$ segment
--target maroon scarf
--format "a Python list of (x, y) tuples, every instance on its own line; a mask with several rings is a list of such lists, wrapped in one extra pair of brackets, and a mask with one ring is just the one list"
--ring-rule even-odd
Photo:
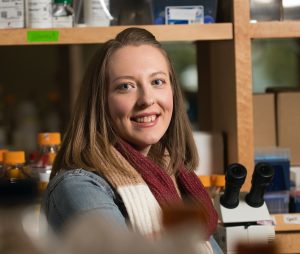
[[(161, 206), (176, 204), (182, 201), (170, 176), (166, 172), (166, 171), (159, 166), (152, 160), (139, 152), (126, 142), (122, 141), (116, 145), (116, 148), (125, 158), (140, 174), (150, 189), (152, 193), (160, 205)], [(179, 170), (176, 178), (179, 189), (191, 199), (201, 205), (206, 219), (206, 235), (208, 239), (215, 231), (218, 219), (217, 213), (213, 206), (210, 198), (204, 187), (194, 172), (188, 172), (183, 164)]]

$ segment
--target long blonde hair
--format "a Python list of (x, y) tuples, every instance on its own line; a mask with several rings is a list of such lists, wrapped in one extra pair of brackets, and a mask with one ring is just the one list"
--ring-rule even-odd
[(170, 124), (165, 134), (157, 144), (152, 145), (148, 155), (163, 166), (163, 159), (166, 151), (168, 151), (169, 157), (167, 169), (174, 173), (176, 172), (180, 164), (184, 163), (187, 169), (192, 170), (197, 167), (199, 159), (188, 118), (185, 109), (182, 95), (180, 87), (176, 79), (175, 73), (170, 60), (162, 46), (150, 32), (144, 29), (131, 27), (124, 30), (117, 35), (116, 38), (108, 41), (101, 46), (92, 59), (83, 80), (77, 99), (73, 117), (64, 136), (62, 144), (54, 163), (51, 176), (52, 177), (61, 169), (67, 169), (82, 168), (92, 171), (100, 171), (101, 167), (114, 167), (121, 170), (122, 166), (115, 158), (112, 147), (118, 138), (118, 134), (114, 132), (110, 119), (107, 100), (109, 79), (108, 74), (108, 62), (111, 55), (119, 48), (129, 45), (143, 45), (147, 44), (159, 49), (166, 58), (169, 66), (169, 73), (173, 91), (173, 112)]

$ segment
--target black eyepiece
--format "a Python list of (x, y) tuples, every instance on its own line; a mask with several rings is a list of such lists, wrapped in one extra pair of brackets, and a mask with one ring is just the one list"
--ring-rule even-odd
[(222, 206), (232, 209), (238, 206), (239, 202), (239, 195), (240, 189), (244, 182), (247, 174), (247, 170), (246, 169), (243, 165), (237, 163), (233, 163), (235, 164), (232, 164), (227, 167), (225, 181), (226, 181), (224, 193), (220, 198), (220, 202)]
[(252, 185), (249, 193), (247, 194), (245, 199), (248, 205), (252, 207), (259, 207), (263, 205), (264, 201), (264, 194), (265, 190), (270, 183), (272, 182), (274, 174), (274, 169), (269, 163), (261, 162), (257, 164), (256, 164), (252, 177), (251, 185), (252, 183)]

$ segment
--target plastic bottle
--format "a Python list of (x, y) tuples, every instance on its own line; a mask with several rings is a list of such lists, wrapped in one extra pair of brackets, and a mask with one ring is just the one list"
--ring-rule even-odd
[(4, 153), (3, 152), (3, 157), (4, 179), (9, 180), (13, 182), (15, 182), (18, 180), (24, 179), (35, 178), (31, 174), (28, 167), (25, 164), (25, 152), (23, 151), (8, 151)]
[(85, 0), (83, 1), (84, 15), (84, 23), (88, 26), (108, 26), (110, 25), (110, 21), (112, 17), (109, 11), (109, 7), (110, 1), (108, 0)]
[(209, 194), (213, 200), (216, 195), (224, 190), (225, 182), (225, 175), (221, 175), (215, 174), (213, 175), (204, 175), (198, 176), (203, 185)]
[(32, 171), (36, 172), (39, 176), (39, 189), (42, 193), (46, 187), (47, 187), (52, 168), (52, 165), (54, 161), (56, 155), (59, 149), (61, 142), (61, 136), (59, 132), (46, 132), (44, 133), (38, 133), (38, 144), (39, 148), (37, 153), (38, 154), (34, 155), (33, 162), (30, 167), (31, 167)]
[(74, 25), (74, 11), (72, 7), (72, 0), (54, 0), (54, 2), (52, 12), (52, 22), (53, 27), (73, 27)]
[(213, 198), (218, 194), (219, 194), (224, 191), (225, 183), (225, 176), (226, 175), (222, 174), (211, 175), (211, 180), (212, 184), (211, 193), (212, 198)]
[(201, 182), (206, 190), (210, 196), (211, 197), (212, 197), (211, 193), (211, 189), (212, 185), (211, 176), (209, 175), (199, 175), (198, 177)]

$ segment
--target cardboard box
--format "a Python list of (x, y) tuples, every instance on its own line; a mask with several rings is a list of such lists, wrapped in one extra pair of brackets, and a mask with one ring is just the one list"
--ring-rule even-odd
[(253, 111), (254, 133), (254, 147), (272, 147), (276, 146), (276, 133), (275, 110), (275, 97), (273, 93), (263, 93), (259, 94), (253, 94)]
[(300, 165), (300, 92), (277, 92), (276, 95), (276, 99), (277, 133), (277, 145), (280, 147), (285, 147), (290, 148), (291, 161), (291, 165)]

